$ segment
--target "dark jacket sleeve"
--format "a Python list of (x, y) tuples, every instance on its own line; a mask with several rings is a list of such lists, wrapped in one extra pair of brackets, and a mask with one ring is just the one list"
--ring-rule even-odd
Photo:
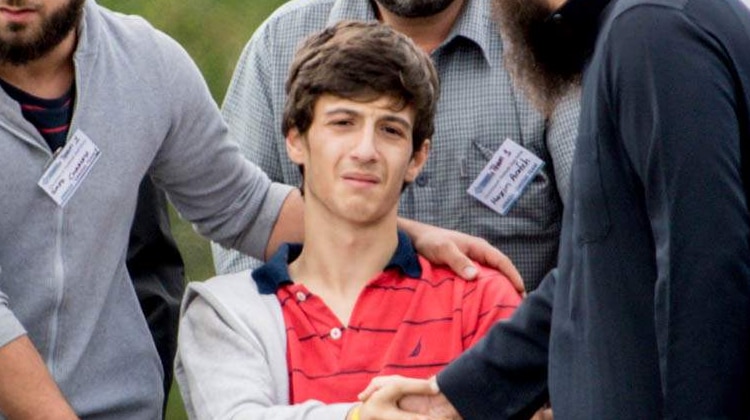
[(496, 420), (518, 418), (529, 418), (547, 399), (547, 375), (548, 349), (556, 270), (552, 270), (543, 280), (539, 287), (526, 298), (510, 320), (497, 323), (483, 339), (444, 369), (437, 378), (440, 389), (464, 418)]

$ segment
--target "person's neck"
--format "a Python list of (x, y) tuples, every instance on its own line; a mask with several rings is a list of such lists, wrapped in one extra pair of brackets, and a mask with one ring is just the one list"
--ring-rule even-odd
[(437, 14), (429, 17), (421, 18), (406, 18), (395, 15), (373, 0), (379, 20), (411, 38), (414, 43), (424, 51), (429, 54), (444, 42), (452, 30), (454, 25), (461, 13), (466, 2), (472, 0), (455, 0), (448, 8)]
[(73, 57), (77, 39), (76, 33), (74, 29), (61, 43), (42, 57), (22, 65), (15, 65), (8, 63), (0, 63), (0, 79), (27, 93), (40, 98), (49, 99), (59, 98), (68, 91), (74, 79), (74, 71)]
[(398, 237), (395, 211), (381, 222), (371, 225), (353, 224), (349, 222), (318, 216), (306, 205), (305, 214), (305, 240), (303, 249), (298, 258), (289, 265), (289, 273), (294, 282), (302, 284), (309, 290), (321, 298), (344, 323), (348, 322), (353, 307), (361, 291), (369, 281), (381, 272), (391, 259), (398, 245)]

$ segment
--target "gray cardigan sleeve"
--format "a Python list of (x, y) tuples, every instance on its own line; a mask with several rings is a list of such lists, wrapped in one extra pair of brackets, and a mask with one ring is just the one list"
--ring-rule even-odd
[(260, 295), (248, 271), (226, 276), (221, 276), (202, 283), (194, 283), (190, 285), (183, 301), (175, 373), (188, 414), (191, 419), (333, 420), (345, 418), (352, 403), (326, 405), (316, 400), (294, 405), (288, 405), (288, 377), (286, 363), (286, 346), (285, 329), (280, 306), (275, 295)]
[[(165, 190), (182, 217), (192, 222), (199, 233), (229, 248), (233, 248), (262, 259), (271, 232), (283, 203), (292, 187), (272, 182), (262, 170), (242, 156), (237, 146), (229, 141), (227, 127), (197, 67), (180, 46), (175, 44), (173, 48), (163, 48), (163, 62), (156, 66), (157, 71), (165, 71), (162, 80), (168, 81), (161, 99), (170, 114), (171, 125), (151, 166), (150, 174), (157, 185)], [(164, 43), (175, 43), (164, 36)]]
[[(277, 60), (291, 62), (283, 42), (273, 48), (275, 27), (273, 19), (268, 19), (254, 34), (246, 46), (239, 60), (226, 94), (222, 108), (222, 114), (229, 128), (229, 140), (237, 145), (244, 156), (256, 164), (266, 173), (271, 180), (291, 185), (299, 185), (298, 180), (286, 179), (281, 159), (287, 159), (285, 149), (279, 147), (284, 144), (279, 121), (283, 110), (279, 108), (273, 98), (279, 95), (276, 91), (280, 85), (283, 92), (283, 80), (279, 83), (278, 78), (286, 78), (286, 71), (281, 74), (273, 69), (281, 66), (272, 64)], [(258, 267), (260, 262), (234, 250), (219, 246), (214, 243), (212, 247), (216, 272), (220, 275)], [(285, 70), (288, 65), (283, 66)]]

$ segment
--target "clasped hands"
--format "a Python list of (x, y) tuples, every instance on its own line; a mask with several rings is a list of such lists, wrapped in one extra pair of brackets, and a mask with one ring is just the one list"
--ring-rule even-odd
[(425, 379), (408, 378), (400, 376), (384, 376), (374, 378), (363, 392), (359, 394), (360, 404), (350, 411), (347, 420), (460, 420), (460, 416), (444, 395), (439, 390), (435, 378)]

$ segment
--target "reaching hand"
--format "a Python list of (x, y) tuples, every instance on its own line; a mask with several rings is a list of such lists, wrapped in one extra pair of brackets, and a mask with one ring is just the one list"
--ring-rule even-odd
[[(366, 403), (382, 394), (388, 396), (390, 402), (395, 405), (400, 413), (418, 413), (416, 417), (397, 417), (407, 419), (428, 419), (451, 420), (461, 420), (460, 416), (444, 395), (439, 392), (435, 378), (424, 380), (395, 376), (375, 377), (368, 386), (358, 397)], [(384, 417), (372, 417), (376, 418), (386, 418)]]
[(465, 279), (472, 280), (477, 274), (477, 270), (472, 261), (476, 261), (482, 264), (499, 270), (509, 278), (519, 292), (524, 292), (525, 288), (520, 274), (508, 257), (488, 243), (486, 240), (456, 231), (441, 228), (406, 219), (399, 219), (399, 227), (409, 234), (418, 252), (433, 263), (447, 265)]

